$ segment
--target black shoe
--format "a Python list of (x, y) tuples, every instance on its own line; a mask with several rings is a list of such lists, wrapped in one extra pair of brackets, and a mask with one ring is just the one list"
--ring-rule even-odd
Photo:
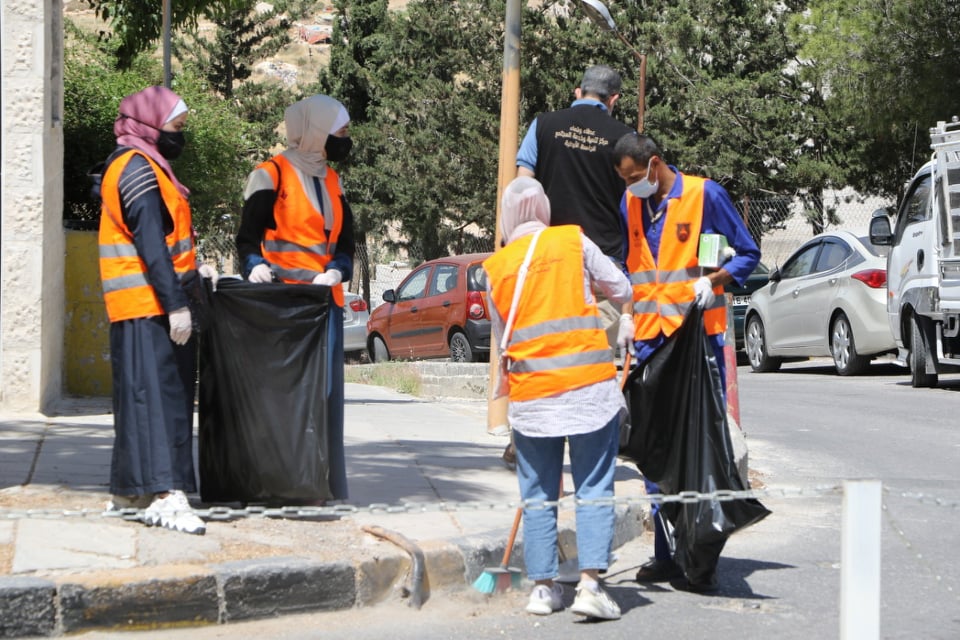
[(512, 443), (509, 443), (502, 454), (502, 460), (509, 471), (516, 471), (516, 457), (515, 450)]
[(677, 579), (683, 578), (683, 573), (679, 566), (671, 560), (659, 560), (655, 559), (641, 565), (636, 575), (636, 581), (640, 583), (666, 582)]
[(711, 576), (709, 579), (692, 582), (685, 578), (681, 578), (669, 581), (671, 585), (675, 590), (685, 591), (698, 594), (707, 594), (712, 593), (718, 590), (718, 582), (715, 576)]

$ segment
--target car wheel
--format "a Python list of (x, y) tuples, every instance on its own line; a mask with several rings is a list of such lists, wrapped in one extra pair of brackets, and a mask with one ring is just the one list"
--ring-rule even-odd
[(763, 324), (758, 315), (753, 315), (748, 319), (745, 337), (745, 346), (750, 365), (755, 372), (771, 372), (779, 370), (782, 363), (782, 359), (768, 356)]
[(377, 363), (389, 361), (390, 357), (389, 352), (383, 340), (380, 336), (374, 336), (372, 339), (372, 344), (370, 350), (369, 350), (372, 362)]
[(473, 352), (466, 335), (460, 331), (456, 331), (451, 335), (449, 343), (451, 361), (456, 362), (473, 362)]
[(840, 312), (833, 322), (830, 334), (830, 349), (838, 375), (845, 376), (856, 375), (861, 373), (869, 366), (870, 358), (857, 353), (854, 338), (849, 320), (844, 314)]
[(931, 374), (926, 371), (927, 362), (931, 357), (928, 341), (918, 318), (914, 315), (910, 320), (911, 336), (909, 356), (909, 362), (911, 373), (911, 383), (913, 388), (932, 387), (937, 385), (938, 377), (936, 373)]

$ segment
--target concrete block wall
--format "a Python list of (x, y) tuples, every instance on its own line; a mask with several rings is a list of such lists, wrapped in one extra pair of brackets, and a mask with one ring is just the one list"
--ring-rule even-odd
[(62, 223), (63, 181), (63, 9), (61, 0), (4, 0), (0, 5), (2, 34), (2, 199), (0, 219), (0, 407), (23, 411), (47, 411), (59, 400), (61, 394), (64, 332), (64, 233)]

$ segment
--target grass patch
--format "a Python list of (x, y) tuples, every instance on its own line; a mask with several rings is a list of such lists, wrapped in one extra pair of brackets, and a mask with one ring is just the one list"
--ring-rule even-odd
[(369, 384), (389, 388), (405, 394), (419, 395), (421, 390), (421, 379), (418, 370), (409, 364), (401, 362), (386, 362), (373, 364), (353, 365), (345, 367), (345, 381), (350, 383)]

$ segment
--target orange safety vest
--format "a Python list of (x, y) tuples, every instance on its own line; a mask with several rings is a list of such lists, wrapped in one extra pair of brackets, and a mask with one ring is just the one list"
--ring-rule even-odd
[[(575, 224), (546, 228), (538, 240), (526, 277), (505, 353), (509, 360), (509, 400), (524, 401), (547, 397), (614, 378), (616, 372), (606, 335), (595, 303), (586, 304), (583, 294), (584, 269), (581, 230)], [(492, 283), (492, 300), (501, 317), (508, 318), (518, 274), (533, 235), (529, 235), (511, 243), (486, 260), (483, 265)]]
[(120, 176), (134, 154), (139, 154), (146, 159), (156, 175), (161, 197), (173, 221), (173, 229), (165, 238), (175, 272), (182, 279), (187, 272), (197, 269), (191, 215), (189, 203), (166, 174), (149, 156), (138, 150), (131, 150), (122, 154), (112, 162), (104, 173), (101, 184), (102, 205), (99, 232), (99, 267), (108, 317), (111, 322), (166, 314), (148, 277), (146, 265), (137, 253), (132, 234), (122, 219), (119, 185)]
[[(658, 261), (654, 260), (643, 229), (642, 214), (643, 201), (627, 192), (626, 199), (629, 243), (627, 265), (633, 289), (633, 308), (636, 340), (651, 340), (661, 333), (668, 337), (682, 324), (685, 314), (695, 299), (693, 284), (702, 274), (698, 262), (698, 247), (703, 215), (704, 178), (679, 174), (682, 184), (682, 196), (668, 200), (660, 243)], [(723, 287), (718, 286), (714, 288), (715, 302), (703, 312), (706, 334), (711, 335), (723, 333), (726, 328), (726, 302)]]
[[(277, 196), (274, 206), (275, 229), (266, 229), (261, 247), (263, 257), (273, 266), (273, 270), (283, 282), (290, 283), (310, 284), (317, 275), (323, 272), (333, 258), (343, 221), (340, 180), (336, 172), (328, 166), (324, 182), (332, 207), (332, 222), (329, 238), (326, 233), (324, 214), (315, 208), (307, 196), (293, 166), (286, 157), (279, 155), (257, 166), (268, 171), (273, 179)], [(343, 288), (341, 284), (331, 288), (334, 301), (341, 308), (344, 304)]]

